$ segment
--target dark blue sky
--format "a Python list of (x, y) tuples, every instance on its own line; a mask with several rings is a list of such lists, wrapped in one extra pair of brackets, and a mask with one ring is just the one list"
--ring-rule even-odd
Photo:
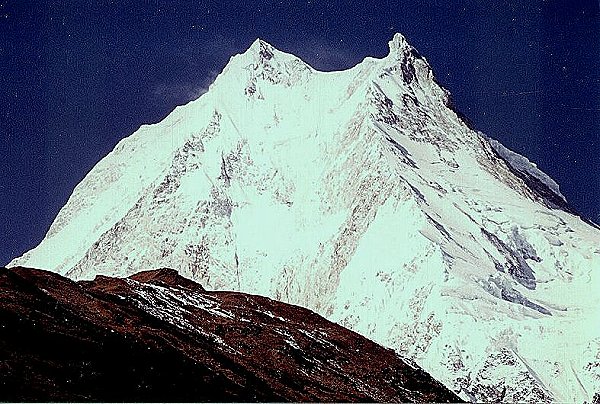
[(387, 43), (394, 32), (402, 32), (431, 63), (439, 81), (451, 91), (459, 109), (470, 118), (477, 128), (534, 161), (560, 184), (561, 189), (575, 208), (596, 221), (600, 221), (600, 18), (599, 0), (547, 1), (486, 0), (470, 1), (322, 1), (316, 0), (256, 1), (46, 1), (0, 0), (0, 194), (3, 202), (0, 212), (0, 265), (40, 242), (55, 215), (83, 176), (122, 139), (144, 123), (158, 122), (177, 105), (188, 102), (204, 90), (233, 54), (244, 51), (257, 36), (283, 50), (296, 54), (320, 70), (346, 69), (368, 56), (383, 57), (387, 52)]

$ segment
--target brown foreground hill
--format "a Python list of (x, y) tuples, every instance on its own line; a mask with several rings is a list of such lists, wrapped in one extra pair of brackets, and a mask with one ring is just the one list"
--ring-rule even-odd
[(210, 292), (171, 269), (145, 271), (124, 279), (99, 276), (93, 281), (75, 282), (52, 272), (24, 268), (0, 269), (0, 401), (233, 401), (456, 402), (461, 400), (418, 367), (408, 363), (391, 350), (381, 346), (308, 310), (262, 297), (233, 292)]

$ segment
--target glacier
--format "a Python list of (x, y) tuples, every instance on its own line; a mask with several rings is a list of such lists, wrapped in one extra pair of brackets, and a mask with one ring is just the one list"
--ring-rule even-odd
[(368, 57), (347, 71), (323, 72), (257, 38), (246, 52), (233, 56), (206, 93), (174, 111), (159, 123), (143, 126), (122, 141), (90, 171), (77, 187), (50, 227), (42, 243), (9, 264), (46, 269), (77, 279), (93, 279), (96, 275), (127, 276), (144, 269), (170, 267), (212, 289), (226, 289), (258, 294), (306, 307), (395, 351), (416, 363), (463, 398), (471, 401), (590, 402), (600, 387), (600, 231), (570, 210), (556, 183), (526, 159), (470, 127), (453, 108), (449, 92), (438, 84), (426, 59), (398, 33), (389, 42), (389, 54), (383, 58)]

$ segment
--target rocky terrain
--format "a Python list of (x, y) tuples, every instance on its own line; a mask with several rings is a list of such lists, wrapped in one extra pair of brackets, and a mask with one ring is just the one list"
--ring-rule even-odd
[(209, 292), (196, 283), (180, 276), (174, 270), (164, 269), (141, 272), (127, 278), (98, 277), (92, 281), (75, 282), (52, 272), (18, 267), (0, 270), (0, 401), (134, 401), (157, 402), (190, 401), (216, 401), (455, 402), (460, 399), (415, 365), (405, 361), (395, 353), (306, 309), (282, 303), (263, 297), (233, 292)]

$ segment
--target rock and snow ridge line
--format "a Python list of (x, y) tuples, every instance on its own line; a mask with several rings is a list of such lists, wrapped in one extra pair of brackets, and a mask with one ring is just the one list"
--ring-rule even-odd
[(456, 402), (460, 399), (419, 368), (407, 363), (391, 350), (382, 347), (307, 310), (262, 297), (232, 292), (208, 292), (196, 283), (168, 269), (145, 271), (124, 279), (99, 276), (93, 281), (76, 282), (50, 272), (23, 268), (0, 268), (0, 350), (3, 360), (0, 376), (0, 400), (5, 401), (207, 401), (434, 402)]
[(171, 267), (213, 289), (229, 289), (262, 295), (307, 307), (410, 358), (463, 397), (480, 401), (589, 401), (600, 387), (600, 331), (594, 326), (599, 320), (600, 297), (593, 292), (600, 289), (600, 232), (571, 213), (554, 185), (524, 160), (505, 151), (467, 125), (453, 109), (449, 93), (438, 84), (427, 61), (398, 34), (390, 43), (390, 53), (382, 59), (368, 58), (348, 71), (320, 72), (293, 55), (284, 53), (263, 41), (257, 41), (244, 53), (233, 57), (205, 95), (176, 110), (159, 124), (145, 126), (124, 140), (84, 178), (57, 217), (41, 245), (11, 263), (52, 270), (75, 279), (93, 279), (96, 275), (127, 276), (148, 267)]

